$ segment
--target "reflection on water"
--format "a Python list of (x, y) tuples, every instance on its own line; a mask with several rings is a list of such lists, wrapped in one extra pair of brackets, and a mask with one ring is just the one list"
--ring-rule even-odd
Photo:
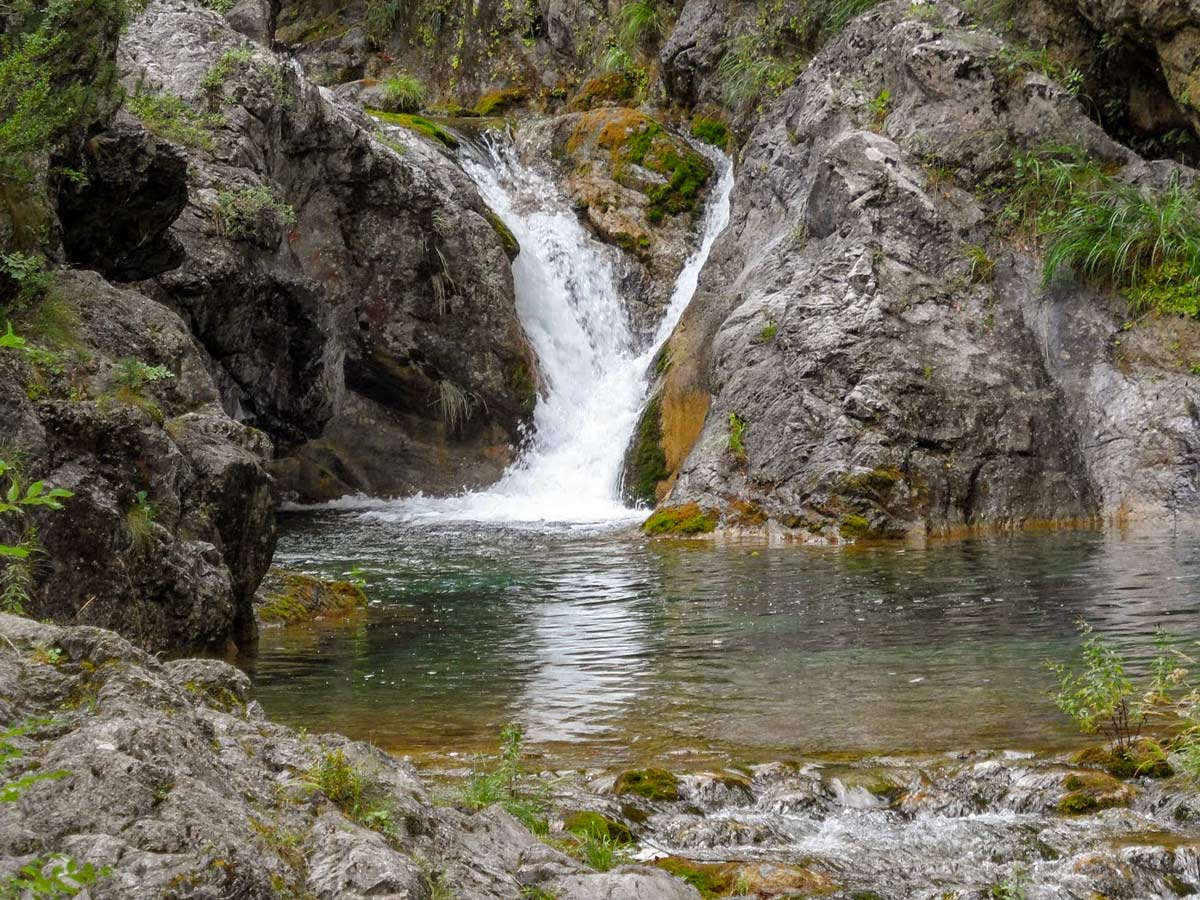
[(277, 563), (337, 578), (356, 565), (365, 570), (372, 607), (357, 626), (264, 629), (259, 656), (249, 664), (267, 713), (289, 724), (368, 738), (385, 747), (421, 753), (489, 748), (505, 721), (521, 722), (534, 746), (561, 763), (615, 764), (672, 754), (757, 759), (820, 752), (1052, 745), (1072, 740), (1072, 732), (1048, 699), (1047, 660), (1068, 658), (1076, 645), (1073, 625), (1081, 616), (1144, 662), (1158, 625), (1188, 640), (1200, 639), (1200, 556), (1194, 535), (1156, 536), (1085, 532), (987, 537), (925, 547), (811, 548), (701, 542), (651, 542), (624, 535), (390, 523), (346, 512), (286, 517)]

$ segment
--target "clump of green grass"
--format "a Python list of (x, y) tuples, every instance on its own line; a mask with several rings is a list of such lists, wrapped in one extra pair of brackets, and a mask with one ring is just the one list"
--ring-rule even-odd
[(968, 276), (971, 283), (976, 284), (987, 283), (993, 281), (995, 270), (995, 263), (984, 246), (979, 244), (969, 244), (964, 247), (964, 255), (970, 265)]
[(383, 86), (383, 95), (388, 104), (395, 107), (402, 112), (415, 112), (419, 110), (424, 102), (426, 91), (422, 82), (417, 77), (402, 73), (385, 79)]
[(352, 762), (341, 749), (324, 751), (318, 760), (305, 774), (306, 780), (315, 786), (353, 822), (381, 833), (390, 838), (396, 838), (396, 826), (384, 789)]
[(730, 413), (728, 420), (729, 431), (728, 436), (728, 448), (735, 457), (741, 460), (746, 459), (746, 451), (744, 443), (744, 437), (747, 424), (737, 413)]
[(645, 45), (661, 37), (665, 30), (665, 19), (658, 5), (658, 0), (628, 0), (620, 9), (617, 16), (620, 38), (624, 45), (634, 47)]
[(1007, 208), (1007, 215), (1045, 244), (1043, 279), (1047, 285), (1064, 271), (1122, 292), (1135, 309), (1200, 316), (1200, 199), (1193, 187), (1185, 187), (1176, 176), (1160, 191), (1119, 182), (1084, 155), (1068, 148), (1041, 154), (1022, 154), (1013, 161), (1018, 186)]
[(497, 803), (535, 834), (548, 834), (548, 824), (545, 817), (545, 799), (537, 794), (526, 794), (520, 789), (519, 781), (523, 771), (523, 734), (519, 726), (510, 723), (501, 731), (501, 743), (498, 763), (477, 759), (461, 794), (462, 804), (479, 811)]
[(393, 33), (407, 5), (407, 0), (367, 0), (365, 20), (368, 37), (376, 44), (381, 44)]
[(152, 544), (156, 514), (156, 510), (153, 504), (149, 502), (147, 492), (143, 490), (136, 493), (134, 503), (126, 514), (126, 525), (130, 536), (132, 549), (141, 554)]
[(743, 106), (782, 89), (793, 79), (797, 68), (788, 65), (766, 50), (757, 35), (743, 35), (733, 39), (727, 46), (718, 65), (717, 72), (722, 98), (731, 107)]
[(606, 834), (595, 832), (588, 832), (580, 836), (577, 852), (580, 859), (598, 872), (606, 872), (628, 860), (626, 849), (629, 845), (621, 842)]
[(759, 340), (763, 343), (768, 343), (774, 340), (778, 333), (779, 327), (777, 323), (773, 320), (768, 320), (759, 333)]

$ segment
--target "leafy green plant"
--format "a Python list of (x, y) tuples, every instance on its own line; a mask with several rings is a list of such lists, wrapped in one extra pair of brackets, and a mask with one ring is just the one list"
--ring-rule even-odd
[(164, 365), (151, 365), (133, 357), (125, 357), (119, 361), (115, 369), (114, 379), (120, 391), (132, 398), (140, 398), (143, 394), (145, 387), (150, 383), (174, 378), (173, 372)]
[(397, 836), (396, 824), (384, 787), (372, 779), (350, 760), (342, 749), (324, 750), (317, 761), (305, 774), (305, 779), (316, 787), (352, 821), (392, 838)]
[(871, 116), (872, 128), (877, 129), (882, 127), (891, 110), (891, 96), (890, 91), (886, 89), (882, 89), (873, 99), (869, 101), (868, 106)]
[(0, 308), (6, 313), (28, 310), (45, 296), (51, 284), (53, 276), (46, 266), (46, 259), (38, 254), (27, 254), (15, 251), (10, 253), (0, 254), (0, 275), (8, 285), (0, 294), (0, 298), (8, 297)]
[(271, 188), (264, 186), (249, 186), (219, 193), (217, 200), (217, 219), (223, 233), (233, 240), (257, 240), (262, 243), (270, 244), (269, 236), (277, 236), (279, 231), (296, 223), (296, 214), (292, 206), (277, 199)]
[(767, 343), (773, 340), (777, 336), (779, 329), (778, 324), (770, 319), (765, 326), (759, 331), (759, 338), (762, 343)]
[[(52, 854), (34, 860), (10, 874), (0, 875), (0, 897), (4, 900), (23, 900), (73, 896), (108, 873), (108, 868), (100, 869), (89, 863), (81, 864), (66, 855)], [(48, 719), (35, 719), (0, 732), (0, 776), (24, 754), (14, 740), (53, 723)], [(44, 772), (37, 771), (17, 779), (0, 782), (0, 804), (17, 802), (25, 791), (37, 783), (60, 780), (70, 775), (65, 769)]]
[(746, 459), (746, 450), (744, 444), (744, 436), (747, 425), (744, 420), (739, 417), (737, 413), (730, 413), (728, 420), (729, 429), (728, 438), (728, 449), (737, 459)]
[(404, 112), (417, 112), (424, 102), (426, 92), (424, 86), (420, 80), (410, 75), (402, 73), (388, 78), (383, 84), (383, 95), (388, 104), (396, 107)]
[(1010, 874), (1002, 881), (992, 886), (987, 893), (988, 900), (1028, 900), (1029, 895), (1028, 890), (1032, 883), (1028, 869), (1022, 866), (1016, 866)]
[[(0, 543), (0, 558), (5, 564), (0, 573), (0, 611), (23, 616), (33, 581), (33, 574), (29, 559), (37, 549), (36, 529), (25, 527), (23, 542), (13, 545)], [(13, 465), (0, 459), (0, 477), (5, 485), (0, 503), (0, 517), (23, 517), (29, 507), (42, 507), (53, 510), (62, 510), (62, 501), (74, 495), (71, 491), (61, 488), (47, 490), (43, 481), (34, 482), (23, 489), (19, 475)], [(4, 759), (0, 753), (0, 763)]]
[(620, 9), (617, 17), (621, 41), (626, 46), (637, 47), (658, 39), (665, 32), (665, 20), (656, 0), (627, 0)]

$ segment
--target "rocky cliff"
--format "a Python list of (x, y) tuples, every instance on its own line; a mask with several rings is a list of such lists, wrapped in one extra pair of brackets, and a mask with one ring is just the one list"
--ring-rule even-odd
[(1013, 223), (1012, 200), (1023, 188), (1018, 162), (1046, 147), (1067, 148), (1149, 194), (1192, 172), (1169, 163), (1148, 164), (1111, 139), (1087, 117), (1074, 93), (1032, 67), (1009, 65), (1009, 47), (952, 7), (931, 4), (918, 14), (907, 5), (888, 4), (854, 21), (765, 113), (741, 151), (733, 221), (702, 276), (701, 290), (669, 344), (651, 425), (666, 462), (667, 505), (721, 511), (725, 524), (759, 526), (770, 520), (807, 535), (862, 537), (1089, 518), (1171, 520), (1198, 513), (1195, 456), (1200, 439), (1194, 353), (1196, 320), (1169, 314), (1137, 315), (1118, 294), (1064, 276), (1044, 282), (1037, 241)]

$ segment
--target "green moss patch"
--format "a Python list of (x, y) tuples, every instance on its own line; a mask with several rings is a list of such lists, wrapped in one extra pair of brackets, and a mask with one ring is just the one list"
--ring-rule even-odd
[(392, 113), (375, 109), (367, 109), (369, 114), (387, 123), (402, 127), (438, 142), (451, 149), (458, 148), (459, 140), (447, 129), (436, 123), (419, 115), (400, 113)]
[(669, 857), (654, 861), (654, 865), (683, 880), (696, 889), (704, 900), (710, 900), (729, 893), (734, 888), (735, 878), (728, 866), (723, 864), (703, 863), (691, 861), (676, 857)]
[(634, 501), (652, 505), (657, 502), (657, 489), (659, 484), (668, 477), (665, 452), (662, 447), (661, 400), (657, 396), (649, 402), (640, 420), (631, 459), (632, 481), (629, 494)]
[(728, 148), (730, 134), (727, 126), (722, 121), (698, 117), (692, 121), (691, 133), (694, 138), (723, 150)]
[(514, 258), (520, 253), (520, 246), (514, 234), (498, 215), (488, 208), (486, 215), (493, 228), (500, 237), (510, 258)]
[(719, 519), (718, 511), (710, 509), (702, 510), (696, 502), (680, 506), (663, 508), (655, 512), (642, 524), (642, 530), (649, 535), (675, 534), (686, 535), (709, 533), (716, 529)]
[(495, 115), (524, 101), (529, 94), (523, 88), (509, 88), (495, 91), (484, 94), (475, 108), (475, 112), (482, 117)]
[(673, 801), (679, 799), (679, 782), (675, 776), (665, 770), (652, 768), (641, 770), (633, 770), (622, 773), (617, 779), (613, 789), (617, 796), (633, 795), (654, 801)]
[(1154, 778), (1164, 778), (1173, 775), (1173, 770), (1168, 761), (1164, 748), (1154, 740), (1144, 739), (1134, 747), (1128, 750), (1118, 751), (1108, 747), (1089, 747), (1075, 754), (1071, 759), (1075, 764), (1100, 768), (1117, 778), (1147, 777)]
[(1092, 771), (1069, 772), (1062, 780), (1062, 787), (1067, 793), (1061, 798), (1056, 807), (1059, 812), (1065, 814), (1076, 814), (1114, 807), (1128, 805), (1133, 796), (1134, 790), (1113, 776), (1104, 773)]

